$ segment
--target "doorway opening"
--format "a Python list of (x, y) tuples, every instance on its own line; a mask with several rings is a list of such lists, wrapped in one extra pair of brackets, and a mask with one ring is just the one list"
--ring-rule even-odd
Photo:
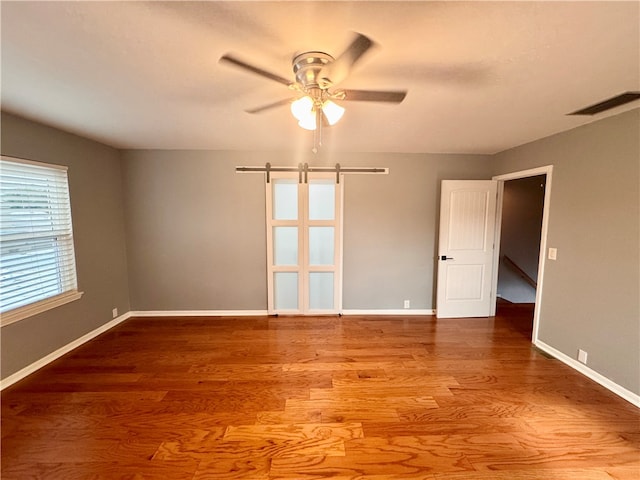
[(494, 283), (496, 298), (494, 315), (509, 317), (511, 323), (518, 331), (531, 338), (533, 343), (537, 341), (542, 300), (542, 284), (545, 259), (552, 166), (538, 168), (494, 177), (498, 182), (498, 207), (496, 223), (496, 253), (494, 261)]

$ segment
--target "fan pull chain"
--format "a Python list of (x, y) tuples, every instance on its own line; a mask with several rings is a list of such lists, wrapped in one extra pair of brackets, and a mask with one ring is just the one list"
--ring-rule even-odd
[(316, 128), (314, 131), (314, 145), (311, 151), (315, 154), (317, 153), (320, 146), (322, 146), (322, 111), (321, 107), (316, 107), (315, 111), (316, 117)]

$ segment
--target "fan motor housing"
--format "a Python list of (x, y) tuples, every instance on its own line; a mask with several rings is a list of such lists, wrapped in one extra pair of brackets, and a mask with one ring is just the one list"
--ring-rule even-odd
[(299, 54), (293, 60), (293, 70), (297, 81), (305, 90), (315, 88), (321, 88), (318, 79), (319, 74), (323, 67), (329, 63), (333, 62), (334, 58), (330, 55), (326, 53), (318, 51), (312, 51)]

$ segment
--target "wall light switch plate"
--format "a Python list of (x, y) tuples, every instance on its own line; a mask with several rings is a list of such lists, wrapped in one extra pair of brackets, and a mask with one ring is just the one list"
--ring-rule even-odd
[(548, 251), (548, 258), (551, 260), (556, 260), (557, 258), (557, 248), (549, 248)]

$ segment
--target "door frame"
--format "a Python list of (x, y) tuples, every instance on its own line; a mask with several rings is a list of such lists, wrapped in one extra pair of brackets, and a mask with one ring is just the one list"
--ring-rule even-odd
[(500, 237), (501, 233), (504, 187), (505, 181), (542, 175), (546, 175), (541, 232), (539, 258), (532, 335), (532, 343), (537, 344), (540, 322), (540, 316), (543, 298), (544, 273), (546, 262), (547, 240), (551, 195), (553, 164), (526, 170), (493, 176), (492, 179), (498, 181), (498, 191), (495, 228), (495, 243), (493, 265), (491, 316), (495, 316), (496, 310), (498, 275), (500, 252)]

